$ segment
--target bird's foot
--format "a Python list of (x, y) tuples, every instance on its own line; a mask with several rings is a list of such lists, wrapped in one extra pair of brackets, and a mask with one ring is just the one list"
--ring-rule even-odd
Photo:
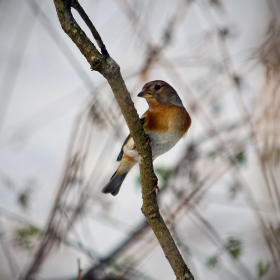
[(155, 191), (157, 195), (160, 191), (160, 190), (158, 186), (158, 179), (155, 175), (154, 179), (153, 177), (152, 180), (156, 181), (154, 188), (147, 194), (151, 194)]
[(145, 137), (146, 139), (145, 148), (147, 148), (147, 146), (152, 144), (152, 142), (149, 136), (146, 134)]

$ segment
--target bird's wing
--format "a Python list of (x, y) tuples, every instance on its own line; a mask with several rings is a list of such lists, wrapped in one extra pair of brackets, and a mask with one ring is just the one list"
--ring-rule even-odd
[[(121, 161), (121, 160), (123, 156), (123, 148), (130, 139), (131, 137), (130, 133), (125, 140), (122, 146), (119, 154), (117, 158), (117, 161)], [(144, 125), (145, 121), (145, 114), (140, 118), (140, 122), (142, 126)]]

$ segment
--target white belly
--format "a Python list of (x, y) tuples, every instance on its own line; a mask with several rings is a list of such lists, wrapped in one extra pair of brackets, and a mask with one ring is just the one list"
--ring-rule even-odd
[(151, 146), (152, 150), (153, 159), (165, 153), (175, 146), (176, 143), (180, 140), (181, 136), (179, 133), (174, 131), (175, 132), (163, 132), (159, 133), (147, 132), (152, 142)]
[[(153, 159), (167, 152), (168, 151), (180, 140), (181, 136), (179, 133), (173, 132), (172, 133), (168, 132), (155, 133), (147, 131), (146, 133), (147, 133), (150, 138), (151, 142), (152, 154)], [(135, 150), (135, 146), (133, 138), (131, 138), (125, 145), (123, 148), (123, 152), (130, 157), (131, 157), (136, 161), (138, 161), (138, 153), (136, 149)]]

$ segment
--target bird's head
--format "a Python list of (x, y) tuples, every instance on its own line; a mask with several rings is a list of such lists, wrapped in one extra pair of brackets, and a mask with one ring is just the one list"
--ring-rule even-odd
[(169, 106), (175, 105), (176, 106), (183, 107), (182, 101), (181, 100), (174, 88), (167, 83), (163, 81), (159, 80), (154, 80), (156, 81), (152, 81), (145, 84), (138, 96), (146, 99), (150, 106), (157, 103), (163, 104)]

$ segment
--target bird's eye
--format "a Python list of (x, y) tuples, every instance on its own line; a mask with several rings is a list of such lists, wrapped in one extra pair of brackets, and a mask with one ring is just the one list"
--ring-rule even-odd
[(156, 84), (154, 88), (156, 90), (158, 90), (162, 87), (160, 85)]

